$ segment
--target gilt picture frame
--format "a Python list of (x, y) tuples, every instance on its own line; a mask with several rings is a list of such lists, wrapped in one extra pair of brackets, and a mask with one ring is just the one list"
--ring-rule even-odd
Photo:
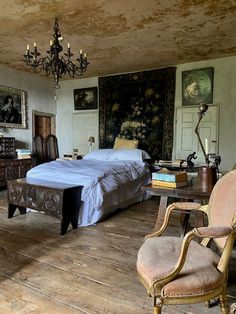
[(97, 101), (97, 87), (92, 87), (88, 88), (74, 89), (74, 110), (80, 110), (97, 109), (98, 106)]
[(213, 100), (213, 81), (214, 67), (207, 67), (209, 68), (196, 69), (188, 71), (182, 71), (182, 106), (198, 106), (202, 103), (208, 104), (212, 104)]
[(25, 129), (26, 127), (26, 92), (21, 90), (10, 87), (0, 85), (0, 127), (7, 128), (20, 128)]

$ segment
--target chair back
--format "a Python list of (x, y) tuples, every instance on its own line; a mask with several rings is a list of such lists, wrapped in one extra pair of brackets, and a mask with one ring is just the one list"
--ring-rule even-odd
[(33, 155), (36, 159), (37, 164), (40, 164), (46, 162), (46, 161), (45, 145), (43, 137), (40, 135), (38, 135), (33, 138)]
[(58, 144), (57, 137), (55, 135), (49, 134), (46, 139), (46, 144), (47, 160), (50, 161), (56, 160), (59, 156)]
[[(236, 170), (232, 170), (221, 178), (214, 187), (210, 197), (209, 204), (209, 217), (208, 215), (209, 222), (209, 226), (232, 226), (233, 221), (236, 216)], [(223, 250), (225, 246), (227, 238), (216, 238), (215, 241), (220, 250)]]

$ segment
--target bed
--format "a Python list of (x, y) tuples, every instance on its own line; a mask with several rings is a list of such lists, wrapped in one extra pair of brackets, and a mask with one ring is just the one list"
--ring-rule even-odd
[(151, 178), (149, 168), (145, 161), (151, 157), (145, 151), (138, 149), (100, 149), (87, 154), (82, 160), (58, 160), (42, 164), (33, 168), (27, 172), (27, 178), (64, 183), (83, 186), (81, 197), (82, 203), (79, 212), (78, 227), (93, 225), (119, 208), (125, 208), (135, 203), (145, 199), (149, 196), (141, 191), (141, 187), (149, 183)]

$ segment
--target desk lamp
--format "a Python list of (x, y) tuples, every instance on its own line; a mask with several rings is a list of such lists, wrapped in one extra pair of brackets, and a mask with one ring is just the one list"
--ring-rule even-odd
[(198, 131), (200, 123), (205, 114), (208, 109), (208, 105), (206, 104), (200, 104), (199, 109), (198, 115), (199, 117), (198, 122), (195, 128), (195, 132), (197, 135), (201, 148), (205, 158), (206, 166), (200, 167), (199, 170), (199, 176), (200, 184), (203, 190), (212, 190), (212, 189), (215, 184), (217, 180), (217, 169), (215, 165), (214, 163), (214, 165), (210, 167), (210, 163), (209, 156), (206, 152), (206, 150), (203, 145)]
[(198, 122), (195, 128), (195, 130), (194, 130), (197, 135), (199, 142), (200, 145), (205, 158), (205, 160), (208, 167), (209, 165), (209, 158), (203, 145), (198, 131), (199, 129), (199, 125), (206, 112), (208, 109), (208, 105), (206, 104), (200, 104), (199, 109), (198, 115), (199, 117)]

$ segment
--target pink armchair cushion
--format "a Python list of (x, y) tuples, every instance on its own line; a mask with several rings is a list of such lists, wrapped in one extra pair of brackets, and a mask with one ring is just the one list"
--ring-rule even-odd
[[(173, 296), (187, 296), (199, 294), (200, 295), (220, 286), (224, 281), (223, 275), (217, 270), (217, 265), (219, 261), (219, 256), (209, 249), (200, 245), (196, 241), (191, 241), (184, 267), (174, 280), (167, 284), (165, 286), (163, 290), (164, 295)], [(183, 240), (181, 238), (169, 237), (158, 237), (147, 239), (140, 249), (138, 254), (137, 265), (137, 269), (140, 274), (148, 283), (150, 287), (156, 279), (164, 277), (170, 273), (173, 269), (178, 260)], [(166, 255), (166, 259), (162, 258)]]

